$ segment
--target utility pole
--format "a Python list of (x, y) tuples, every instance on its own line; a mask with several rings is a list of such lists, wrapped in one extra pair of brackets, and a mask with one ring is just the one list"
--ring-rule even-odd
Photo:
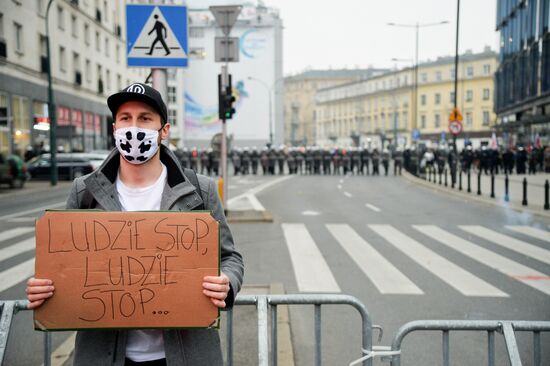
[(56, 113), (53, 90), (52, 79), (51, 54), (50, 49), (49, 22), (49, 13), (53, 0), (49, 0), (47, 7), (45, 20), (46, 22), (46, 39), (48, 67), (48, 116), (50, 120), (50, 182), (52, 186), (57, 185), (58, 179), (58, 174), (56, 156), (57, 149), (56, 136), (56, 128), (57, 124)]

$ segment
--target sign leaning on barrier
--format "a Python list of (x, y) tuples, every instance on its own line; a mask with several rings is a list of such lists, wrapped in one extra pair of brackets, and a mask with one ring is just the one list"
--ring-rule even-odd
[(52, 279), (55, 287), (55, 295), (34, 312), (35, 329), (44, 330), (115, 328), (170, 328), (218, 326), (219, 309), (202, 293), (203, 277), (207, 275), (219, 275), (220, 253), (219, 244), (219, 223), (207, 212), (110, 212), (77, 210), (79, 211), (48, 211), (36, 222), (36, 277)]

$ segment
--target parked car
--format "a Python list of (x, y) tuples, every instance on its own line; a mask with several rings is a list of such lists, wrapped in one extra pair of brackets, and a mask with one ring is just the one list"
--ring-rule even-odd
[(83, 153), (83, 156), (89, 156), (94, 169), (97, 169), (105, 160), (110, 153), (112, 151), (108, 150), (94, 150), (88, 153)]
[(8, 184), (12, 188), (23, 188), (24, 185), (27, 179), (27, 169), (25, 164), (21, 158), (16, 155), (5, 155), (0, 152), (0, 183), (4, 184)]
[[(58, 175), (58, 179), (72, 180), (75, 178), (91, 173), (94, 169), (91, 157), (86, 155), (85, 153), (58, 153), (56, 156)], [(50, 171), (51, 163), (50, 154), (42, 154), (28, 162), (28, 172), (33, 179), (50, 179)]]

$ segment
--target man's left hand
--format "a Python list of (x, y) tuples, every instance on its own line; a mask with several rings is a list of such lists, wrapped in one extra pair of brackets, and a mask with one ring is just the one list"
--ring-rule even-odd
[(203, 279), (203, 293), (211, 300), (214, 305), (220, 308), (225, 308), (226, 305), (225, 300), (227, 298), (230, 288), (230, 282), (228, 277), (222, 271), (220, 276), (205, 276)]

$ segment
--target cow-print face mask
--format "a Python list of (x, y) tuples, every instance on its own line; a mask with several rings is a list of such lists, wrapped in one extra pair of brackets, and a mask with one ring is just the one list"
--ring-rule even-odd
[(133, 164), (141, 164), (149, 160), (157, 151), (159, 147), (158, 141), (159, 131), (157, 130), (146, 129), (133, 126), (133, 127), (120, 128), (115, 130), (114, 135), (116, 146), (118, 150), (125, 160)]

